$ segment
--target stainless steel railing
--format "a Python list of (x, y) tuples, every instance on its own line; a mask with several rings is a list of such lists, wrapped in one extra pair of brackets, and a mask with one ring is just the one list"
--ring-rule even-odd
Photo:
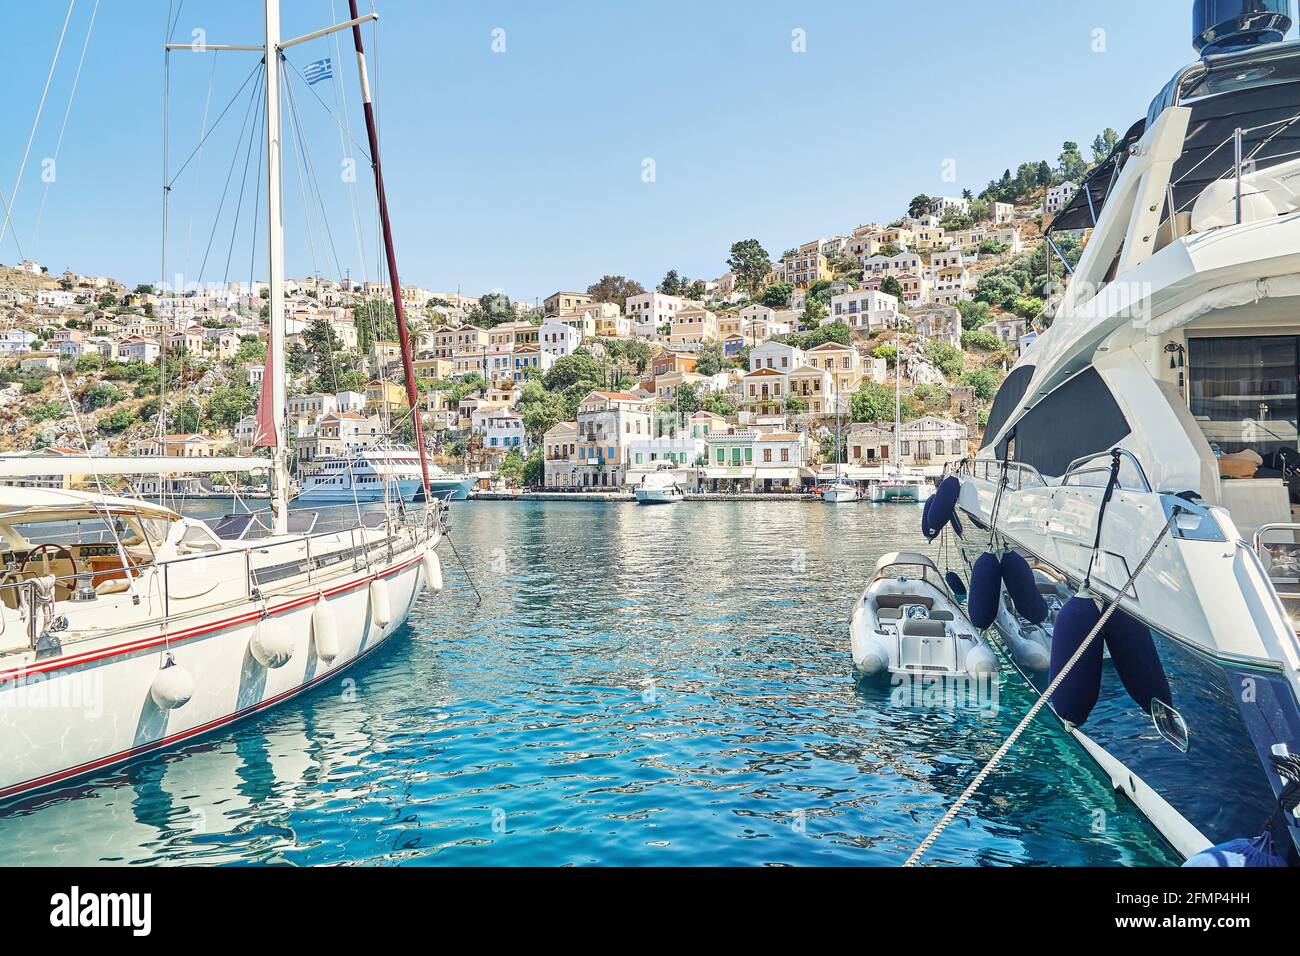
[[(35, 650), (44, 631), (39, 624), (42, 607), (50, 606), (52, 624), (61, 618), (52, 614), (52, 606), (61, 603), (79, 603), (71, 598), (57, 599), (60, 586), (76, 595), (79, 586), (88, 587), (95, 577), (121, 576), (137, 599), (152, 598), (151, 590), (138, 595), (133, 588), (152, 570), (154, 579), (145, 583), (146, 589), (159, 582), (161, 613), (130, 621), (130, 628), (154, 621), (172, 621), (172, 569), (198, 562), (228, 559), (241, 565), (239, 596), (241, 600), (260, 600), (289, 589), (288, 582), (304, 577), (309, 585), (321, 577), (321, 570), (347, 562), (353, 572), (372, 565), (374, 552), (379, 551), (390, 564), (404, 548), (399, 546), (399, 531), (410, 533), (410, 547), (429, 542), (446, 530), (446, 507), (435, 501), (426, 509), (412, 510), (398, 521), (389, 513), (383, 527), (346, 529), (347, 547), (324, 549), (319, 546), (325, 538), (338, 540), (343, 531), (325, 531), (278, 541), (248, 540), (241, 549), (204, 551), (161, 561), (136, 562), (52, 577), (55, 600), (45, 605), (38, 603), (38, 583), (31, 579), (0, 584), (0, 602), (17, 610), (27, 630), (28, 648)], [(254, 552), (265, 555), (275, 552), (283, 553), (294, 547), (303, 559), (276, 564), (253, 565)], [(382, 537), (367, 540), (357, 534), (366, 530), (383, 531)], [(192, 610), (188, 613), (208, 610), (218, 604)], [(3, 597), (12, 594), (12, 604)], [(275, 587), (282, 580), (286, 586)]]

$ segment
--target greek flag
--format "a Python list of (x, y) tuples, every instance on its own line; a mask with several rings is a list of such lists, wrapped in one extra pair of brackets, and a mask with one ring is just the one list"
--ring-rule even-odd
[(314, 85), (321, 81), (329, 79), (333, 77), (331, 58), (327, 57), (310, 63), (305, 66), (302, 72), (309, 85)]

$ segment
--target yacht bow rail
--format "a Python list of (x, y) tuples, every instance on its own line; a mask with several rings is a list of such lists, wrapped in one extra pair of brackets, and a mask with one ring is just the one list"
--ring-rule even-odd
[[(17, 611), (27, 631), (27, 648), (10, 648), (40, 652), (42, 637), (55, 636), (68, 628), (66, 618), (52, 614), (55, 603), (87, 603), (101, 598), (92, 582), (96, 578), (125, 581), (135, 603), (159, 601), (159, 612), (130, 620), (121, 630), (156, 624), (163, 626), (240, 601), (265, 601), (272, 596), (334, 578), (342, 571), (372, 570), (376, 560), (392, 563), (399, 554), (435, 540), (446, 530), (445, 509), (437, 502), (426, 511), (408, 513), (400, 521), (389, 520), (369, 530), (385, 530), (383, 537), (365, 539), (366, 528), (319, 532), (276, 541), (253, 540), (234, 550), (209, 550), (165, 560), (124, 564), (96, 571), (85, 571), (0, 584), (0, 603)], [(217, 586), (234, 581), (238, 585), (228, 599), (173, 614), (172, 602), (183, 597), (172, 593), (173, 569), (186, 568), (198, 560), (230, 567), (224, 576), (215, 568), (204, 569)], [(254, 555), (284, 554), (293, 548), (293, 558), (272, 564), (254, 565)], [(344, 547), (321, 548), (321, 541), (327, 538), (346, 543)], [(149, 570), (154, 572), (141, 593), (134, 589)], [(50, 599), (61, 585), (70, 595), (60, 601)], [(409, 542), (401, 541), (402, 530), (410, 534)], [(113, 632), (111, 627), (93, 635), (102, 636)], [(0, 635), (5, 629), (0, 611)]]

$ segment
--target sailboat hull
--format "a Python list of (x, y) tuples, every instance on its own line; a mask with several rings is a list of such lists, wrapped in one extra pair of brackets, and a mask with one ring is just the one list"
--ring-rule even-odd
[[(423, 587), (423, 549), (405, 552), (394, 565), (334, 580), (325, 588), (282, 592), (266, 602), (268, 617), (284, 625), (294, 641), (288, 662), (274, 668), (261, 665), (251, 648), (262, 611), (245, 605), (191, 618), (165, 636), (155, 624), (98, 641), (79, 642), (63, 655), (0, 671), (0, 800), (60, 784), (216, 731), (318, 686), (326, 685), (351, 665), (380, 648), (402, 628)], [(166, 652), (193, 676), (193, 696), (181, 706), (167, 711), (156, 704), (151, 690)], [(326, 601), (336, 620), (337, 654), (328, 664), (315, 651), (312, 618), (317, 602)], [(378, 614), (371, 585), (377, 579), (387, 591), (389, 614)]]

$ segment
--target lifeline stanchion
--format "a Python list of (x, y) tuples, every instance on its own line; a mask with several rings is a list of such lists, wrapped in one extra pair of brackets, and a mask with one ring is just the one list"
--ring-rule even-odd
[(1097, 623), (1057, 676), (1042, 693), (1004, 742), (921, 843), (902, 865), (906, 868), (914, 866), (928, 850), (1006, 755), (1036, 715), (1046, 704), (1051, 696), (1102, 629), (1152, 557), (1182, 509), (1174, 506), (1161, 530), (1123, 587), (1102, 614)]

